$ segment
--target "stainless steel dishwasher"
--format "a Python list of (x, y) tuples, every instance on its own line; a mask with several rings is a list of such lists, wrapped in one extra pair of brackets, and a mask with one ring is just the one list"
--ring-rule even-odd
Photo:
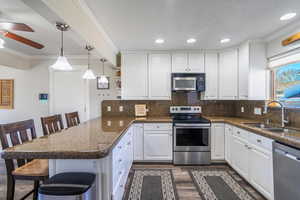
[(300, 191), (299, 187), (300, 183), (300, 149), (295, 148), (288, 146), (282, 144), (274, 141), (273, 146), (273, 153), (274, 175), (274, 192), (275, 200), (293, 200), (300, 199)]

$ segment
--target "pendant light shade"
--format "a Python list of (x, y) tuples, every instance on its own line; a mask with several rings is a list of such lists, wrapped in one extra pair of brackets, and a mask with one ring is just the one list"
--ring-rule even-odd
[(59, 56), (57, 60), (51, 67), (56, 70), (67, 71), (71, 71), (73, 69), (71, 65), (69, 63), (66, 57), (64, 56)]
[(84, 79), (90, 80), (92, 79), (96, 79), (96, 77), (92, 70), (90, 68), (90, 51), (93, 50), (93, 47), (87, 45), (85, 48), (88, 52), (88, 68), (82, 77)]
[(102, 64), (103, 74), (100, 76), (99, 81), (99, 82), (103, 84), (107, 84), (109, 82), (107, 76), (105, 76), (104, 67), (105, 67), (104, 64), (107, 60), (103, 58), (99, 60), (103, 63)]
[(61, 31), (61, 46), (60, 55), (57, 60), (52, 66), (50, 67), (56, 70), (65, 71), (71, 71), (73, 69), (71, 65), (69, 63), (67, 59), (64, 55), (63, 44), (63, 32), (68, 30), (69, 28), (70, 27), (66, 24), (61, 23), (57, 23), (56, 25), (57, 29)]
[(96, 79), (96, 76), (95, 75), (91, 69), (87, 69), (83, 76), (81, 77), (84, 79), (91, 80), (92, 79)]
[(5, 43), (3, 39), (0, 38), (0, 49), (3, 48), (4, 48), (4, 43)]

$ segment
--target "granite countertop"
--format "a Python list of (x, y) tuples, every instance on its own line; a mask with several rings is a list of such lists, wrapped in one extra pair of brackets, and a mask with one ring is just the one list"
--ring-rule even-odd
[(219, 123), (217, 122), (223, 123), (227, 123), (247, 130), (266, 137), (269, 138), (273, 139), (284, 144), (292, 146), (298, 148), (300, 148), (300, 131), (299, 129), (295, 129), (291, 132), (286, 133), (284, 132), (273, 132), (259, 128), (257, 128), (250, 126), (244, 123), (257, 123), (261, 121), (257, 120), (247, 119), (242, 118), (232, 117), (214, 117), (206, 116), (204, 117), (208, 119), (213, 123)]
[(7, 159), (20, 159), (25, 158), (38, 159), (98, 159), (107, 156), (111, 150), (132, 123), (139, 123), (163, 122), (169, 123), (173, 120), (169, 117), (149, 117), (145, 118), (123, 117), (103, 117), (90, 120), (79, 125), (48, 136), (44, 136), (17, 146), (6, 149), (1, 153), (2, 158)]
[[(38, 158), (43, 159), (98, 159), (107, 156), (132, 123), (171, 123), (172, 119), (167, 116), (165, 117), (149, 117), (145, 118), (123, 117), (106, 117), (90, 120), (75, 127), (73, 127), (51, 135), (41, 137), (29, 142), (6, 149), (2, 153), (2, 158), (9, 159), (27, 158), (36, 159)], [(227, 123), (275, 140), (295, 147), (300, 148), (300, 131), (296, 131), (292, 133), (276, 133), (250, 126), (243, 123), (250, 123), (259, 122), (258, 120), (254, 120), (234, 117), (219, 117), (203, 116), (208, 119), (213, 123)]]

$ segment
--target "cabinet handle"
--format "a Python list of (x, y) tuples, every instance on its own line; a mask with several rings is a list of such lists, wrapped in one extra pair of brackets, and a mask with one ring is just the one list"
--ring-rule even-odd
[(121, 159), (117, 160), (120, 162), (123, 160)]
[(123, 172), (119, 171), (119, 175), (123, 174), (121, 173)]
[(127, 145), (131, 145), (131, 142), (128, 142)]
[(237, 134), (240, 134), (240, 131), (237, 131)]
[(261, 143), (261, 140), (259, 139), (256, 140), (258, 141), (256, 142)]
[(122, 149), (122, 146), (118, 146), (119, 149)]

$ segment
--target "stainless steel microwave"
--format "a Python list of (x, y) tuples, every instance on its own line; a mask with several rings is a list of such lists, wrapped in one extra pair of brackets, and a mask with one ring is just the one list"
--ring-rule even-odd
[(172, 91), (185, 91), (204, 92), (205, 90), (205, 73), (172, 73), (172, 81), (171, 79), (172, 85)]

